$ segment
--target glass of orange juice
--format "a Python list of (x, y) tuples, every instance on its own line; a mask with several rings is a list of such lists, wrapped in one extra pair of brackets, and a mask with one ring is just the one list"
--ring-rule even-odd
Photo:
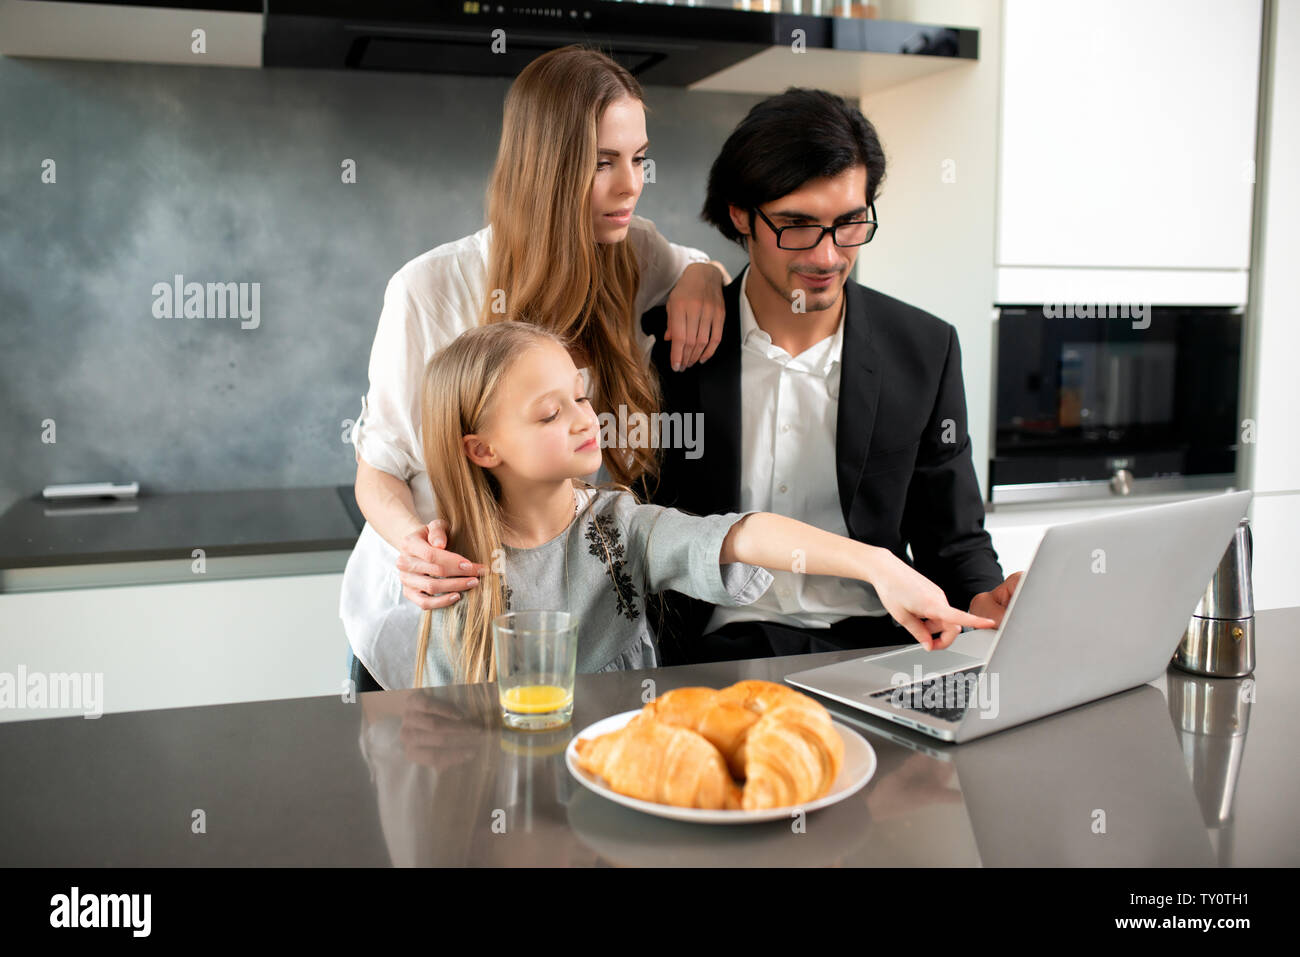
[(567, 612), (538, 610), (512, 612), (497, 617), (493, 623), (494, 654), (503, 721), (507, 727), (528, 730), (541, 730), (568, 725), (572, 718), (577, 643), (576, 618)]

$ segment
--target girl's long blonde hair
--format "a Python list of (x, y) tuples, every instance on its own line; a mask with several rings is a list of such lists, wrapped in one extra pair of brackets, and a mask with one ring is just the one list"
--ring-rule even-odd
[[(529, 63), (512, 84), (506, 97), (499, 151), (486, 199), (491, 241), (487, 294), (479, 319), (482, 326), (507, 319), (528, 322), (554, 332), (574, 346), (594, 373), (593, 409), (615, 415), (622, 406), (630, 423), (637, 414), (653, 415), (662, 406), (658, 380), (643, 361), (638, 334), (640, 317), (634, 314), (640, 276), (634, 253), (627, 242), (597, 243), (592, 223), (591, 193), (596, 172), (598, 122), (608, 105), (626, 95), (645, 103), (640, 83), (624, 68), (601, 51), (577, 44), (548, 52)], [(654, 448), (610, 449), (604, 452), (605, 467), (614, 482), (628, 486), (659, 472)]]

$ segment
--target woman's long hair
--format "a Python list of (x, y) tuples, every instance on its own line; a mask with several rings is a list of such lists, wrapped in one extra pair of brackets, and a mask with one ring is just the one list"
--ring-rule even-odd
[[(492, 234), (487, 293), (479, 322), (484, 325), (505, 320), (528, 322), (554, 332), (578, 350), (594, 374), (593, 409), (616, 416), (621, 406), (629, 423), (659, 411), (662, 399), (657, 377), (647, 369), (638, 338), (639, 318), (634, 312), (640, 272), (630, 244), (596, 242), (591, 197), (597, 162), (597, 125), (607, 106), (626, 95), (645, 103), (640, 84), (627, 70), (597, 49), (572, 45), (548, 52), (529, 63), (512, 84), (506, 98), (498, 156), (487, 193), (487, 215)], [(648, 475), (658, 477), (659, 464), (653, 447), (622, 448), (606, 448), (603, 461), (613, 481), (630, 486)]]

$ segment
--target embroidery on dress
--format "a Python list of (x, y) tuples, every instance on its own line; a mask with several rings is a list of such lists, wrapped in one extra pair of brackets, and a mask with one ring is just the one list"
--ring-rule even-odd
[(505, 605), (508, 611), (511, 609), (512, 588), (507, 585), (504, 590), (505, 592)]
[(585, 536), (589, 544), (589, 553), (595, 557), (603, 559), (615, 591), (618, 612), (634, 622), (641, 614), (636, 606), (637, 591), (625, 568), (624, 546), (621, 542), (621, 532), (610, 515), (600, 515), (587, 523)]

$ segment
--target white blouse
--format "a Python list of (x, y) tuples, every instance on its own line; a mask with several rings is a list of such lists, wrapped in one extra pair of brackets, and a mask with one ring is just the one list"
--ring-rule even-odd
[[(406, 481), (411, 488), (417, 516), (426, 524), (438, 516), (423, 458), (419, 430), (419, 391), (426, 365), (432, 356), (463, 332), (476, 326), (486, 291), (491, 226), (432, 249), (409, 261), (393, 275), (387, 286), (369, 363), (369, 389), (352, 432), (352, 441), (361, 458), (374, 467)], [(385, 689), (408, 687), (413, 669), (414, 640), (421, 609), (405, 598), (395, 565), (399, 553), (366, 522), (347, 565), (340, 597), (340, 614), (354, 654)], [(650, 220), (633, 214), (627, 236), (639, 263), (640, 281), (634, 312), (635, 318), (664, 301), (690, 263), (711, 261), (704, 251), (668, 242)], [(638, 324), (636, 331), (646, 363), (657, 337), (644, 335)], [(595, 386), (589, 369), (580, 369), (588, 392)], [(603, 468), (588, 481), (602, 479)]]

